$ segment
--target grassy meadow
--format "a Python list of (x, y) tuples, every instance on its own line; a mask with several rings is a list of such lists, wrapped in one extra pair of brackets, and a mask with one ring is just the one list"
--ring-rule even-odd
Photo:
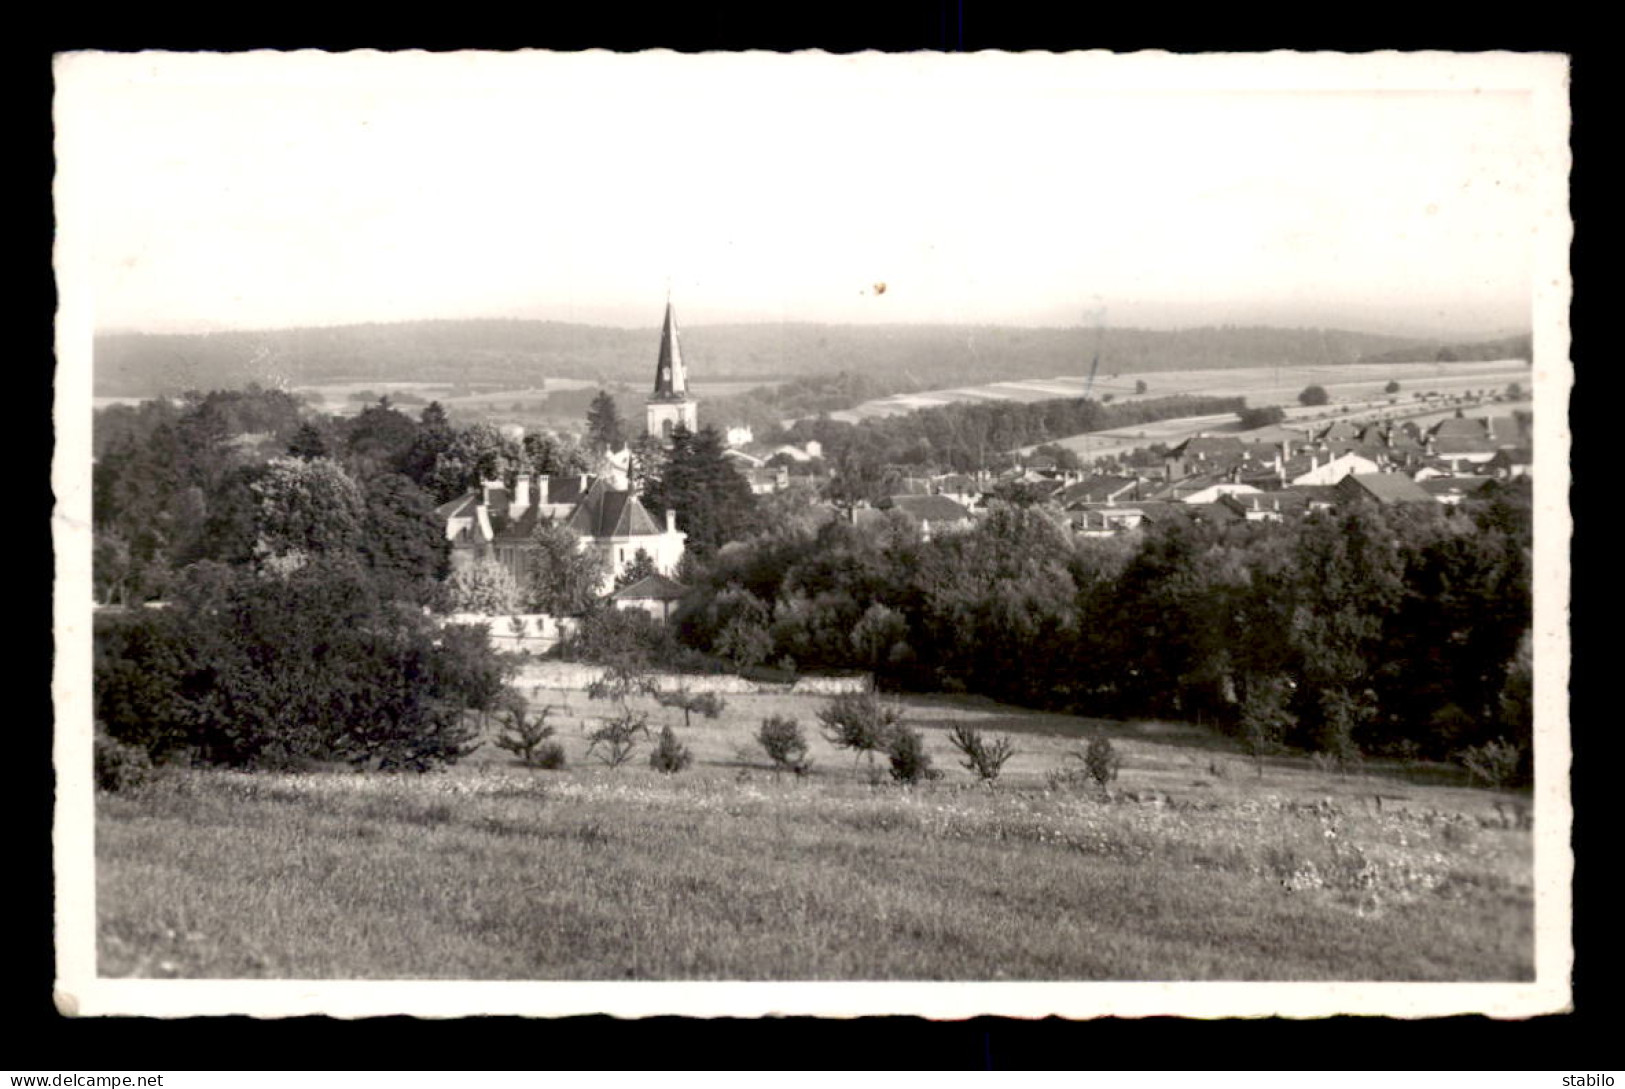
[[(722, 717), (682, 726), (681, 712), (649, 706), (653, 724), (671, 723), (696, 756), (692, 768), (668, 777), (647, 767), (647, 742), (629, 765), (611, 771), (588, 758), (586, 729), (607, 706), (576, 693), (529, 690), (534, 705), (549, 705), (569, 762), (563, 771), (529, 770), (490, 744), (451, 771), (420, 776), (247, 774), (170, 769), (136, 792), (97, 796), (98, 974), (141, 978), (907, 980), (1529, 980), (1533, 978), (1533, 862), (1526, 796), (1465, 787), (1443, 770), (1372, 767), (1348, 776), (1283, 757), (1259, 770), (1226, 741), (1193, 726), (1114, 722), (1024, 711), (969, 697), (908, 697), (906, 722), (922, 729), (942, 779), (907, 789), (818, 737), (815, 696), (729, 695)], [(815, 768), (804, 778), (774, 773), (752, 735), (767, 714), (798, 717), (812, 742)], [(1018, 751), (992, 789), (963, 769), (946, 733), (964, 721), (1013, 740)], [(1071, 755), (1096, 731), (1111, 736), (1125, 763), (1110, 792), (1056, 775), (1083, 765)]]

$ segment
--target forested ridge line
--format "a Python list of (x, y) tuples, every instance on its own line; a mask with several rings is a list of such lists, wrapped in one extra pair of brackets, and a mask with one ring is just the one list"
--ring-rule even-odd
[[(929, 325), (827, 325), (789, 323), (684, 327), (684, 352), (695, 380), (773, 381), (860, 371), (877, 384), (860, 392), (872, 397), (948, 384), (1087, 373), (1097, 357), (1102, 374), (1282, 364), (1340, 365), (1417, 353), (1431, 361), (1439, 348), (1437, 342), (1353, 331), (1253, 326), (1213, 326), (1175, 330)], [(423, 321), (191, 334), (112, 332), (95, 337), (95, 395), (142, 397), (247, 385), (299, 385), (354, 381), (411, 381), (524, 386), (549, 377), (640, 382), (648, 377), (658, 342), (658, 331), (544, 321), (483, 319)]]

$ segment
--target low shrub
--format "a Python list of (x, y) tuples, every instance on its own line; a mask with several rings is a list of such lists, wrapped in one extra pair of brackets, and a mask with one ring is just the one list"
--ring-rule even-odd
[(925, 751), (923, 735), (917, 730), (903, 725), (894, 725), (889, 732), (885, 742), (885, 749), (890, 765), (890, 773), (894, 781), (905, 784), (913, 784), (923, 781), (940, 779), (944, 773), (932, 767), (932, 757)]
[(646, 714), (625, 709), (621, 714), (601, 720), (601, 725), (588, 735), (589, 743), (588, 752), (610, 768), (618, 768), (630, 760), (640, 736), (647, 737), (649, 733)]
[(980, 780), (990, 783), (997, 779), (1003, 766), (1014, 753), (1013, 745), (1008, 737), (1002, 737), (990, 742), (976, 728), (963, 724), (955, 725), (949, 740), (966, 757), (962, 765), (977, 775)]
[(672, 728), (668, 725), (663, 727), (658, 742), (649, 759), (650, 766), (663, 773), (672, 774), (683, 770), (689, 766), (692, 761), (692, 754), (677, 738)]
[(565, 753), (562, 744), (551, 742), (542, 745), (537, 748), (530, 766), (546, 770), (563, 770), (566, 766)]
[(1088, 786), (1092, 780), (1086, 768), (1077, 766), (1065, 766), (1053, 769), (1046, 774), (1046, 786), (1049, 791), (1069, 793), (1080, 790)]
[[(542, 767), (541, 758), (544, 747), (555, 732), (554, 727), (546, 725), (546, 719), (553, 708), (544, 706), (532, 718), (524, 701), (516, 695), (509, 699), (508, 706), (503, 715), (504, 732), (493, 740), (495, 745), (516, 755), (526, 767)], [(562, 760), (562, 749), (552, 744), (552, 749), (557, 749)]]
[(1122, 763), (1120, 754), (1116, 750), (1109, 738), (1100, 736), (1091, 740), (1083, 757), (1084, 763), (1090, 778), (1101, 787), (1117, 779)]
[(899, 706), (882, 701), (874, 692), (850, 692), (837, 694), (817, 714), (824, 726), (824, 736), (834, 746), (853, 750), (856, 759), (867, 752), (873, 758), (874, 752), (886, 750), (903, 713)]
[(1516, 781), (1522, 760), (1522, 750), (1502, 739), (1497, 739), (1460, 751), (1456, 758), (1468, 772), (1471, 780), (1480, 781), (1492, 787), (1506, 786)]
[(811, 767), (811, 761), (808, 757), (808, 743), (802, 727), (796, 719), (779, 716), (771, 716), (763, 720), (757, 735), (757, 740), (774, 764), (776, 770), (788, 770), (799, 776), (807, 774)]
[(726, 701), (716, 692), (693, 692), (684, 687), (671, 691), (658, 692), (655, 697), (660, 706), (682, 710), (685, 727), (690, 727), (692, 714), (698, 713), (707, 718), (717, 719), (726, 707)]
[(104, 736), (96, 736), (94, 743), (94, 775), (96, 787), (104, 792), (115, 793), (137, 788), (151, 779), (153, 772), (152, 762), (145, 749), (120, 742)]

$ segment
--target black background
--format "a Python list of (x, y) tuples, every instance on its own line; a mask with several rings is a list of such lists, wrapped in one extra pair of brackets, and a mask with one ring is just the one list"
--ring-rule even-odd
[[(405, 9), (346, 23), (331, 14), (296, 21), (290, 8), (212, 14), (209, 21), (85, 9), (14, 16), (14, 27), (44, 18), (5, 54), (18, 115), (8, 176), (20, 186), (23, 266), (21, 312), (41, 320), (19, 324), (34, 334), (9, 359), (14, 494), (29, 496), (9, 521), (12, 581), (10, 719), (1, 746), (8, 817), (3, 977), (7, 1003), (0, 1066), (14, 1071), (256, 1069), (900, 1068), (1021, 1069), (1619, 1069), (1615, 920), (1625, 902), (1617, 890), (1620, 764), (1614, 692), (1599, 690), (1597, 663), (1618, 641), (1611, 599), (1618, 569), (1596, 562), (1615, 526), (1584, 508), (1580, 486), (1620, 464), (1614, 448), (1604, 445), (1613, 361), (1587, 359), (1587, 282), (1587, 242), (1595, 243), (1599, 213), (1587, 171), (1588, 93), (1607, 68), (1580, 26), (1544, 27), (1537, 9), (1471, 11), (1431, 24), (1415, 10), (1351, 8), (1244, 19), (1233, 9), (1213, 5), (1196, 16), (1159, 6), (1051, 11), (983, 0), (938, 0), (890, 5), (669, 4), (649, 11), (618, 5), (561, 14), (538, 5), (500, 19), (457, 13), (456, 26)], [(518, 48), (580, 49), (968, 51), (982, 49), (1226, 51), (1424, 49), (1562, 52), (1572, 58), (1574, 267), (1574, 627), (1573, 734), (1576, 853), (1574, 1013), (1511, 1023), (1472, 1017), (1411, 1021), (1370, 1018), (1226, 1021), (1163, 1018), (1082, 1022), (991, 1019), (935, 1023), (912, 1018), (616, 1021), (611, 1018), (414, 1020), (61, 1018), (52, 1008), (50, 638), (50, 489), (52, 356), (50, 57), (63, 50)]]

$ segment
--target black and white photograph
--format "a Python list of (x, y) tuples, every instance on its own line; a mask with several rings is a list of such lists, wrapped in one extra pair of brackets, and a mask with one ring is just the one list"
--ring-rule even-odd
[(1569, 114), (1567, 58), (1539, 53), (1215, 53), (71, 52), (56, 57), (55, 840), (57, 1007), (67, 1014), (817, 1016), (1536, 1016), (1571, 1003)]

